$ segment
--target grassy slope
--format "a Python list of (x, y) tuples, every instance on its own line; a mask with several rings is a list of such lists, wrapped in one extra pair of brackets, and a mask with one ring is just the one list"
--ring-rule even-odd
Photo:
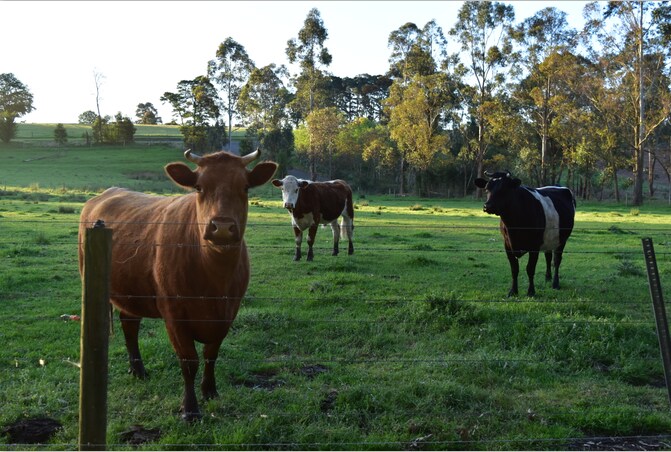
[[(39, 123), (20, 123), (17, 132), (14, 142), (28, 143), (53, 141), (54, 137), (54, 130), (57, 124)], [(142, 139), (149, 138), (181, 138), (181, 134), (179, 130), (179, 126), (163, 125), (146, 125), (136, 124), (136, 138)], [(79, 142), (85, 133), (91, 134), (91, 126), (79, 124), (63, 124), (68, 136), (70, 142)]]
[[(504, 299), (510, 279), (495, 218), (482, 214), (478, 202), (370, 197), (356, 200), (355, 255), (331, 257), (329, 228), (318, 231), (315, 262), (292, 262), (293, 240), (288, 215), (280, 206), (278, 190), (267, 186), (252, 192), (247, 240), (252, 257), (252, 278), (247, 296), (231, 334), (224, 343), (217, 369), (220, 398), (204, 404), (205, 419), (196, 425), (184, 426), (176, 414), (181, 394), (181, 375), (161, 322), (145, 320), (140, 342), (151, 378), (144, 383), (127, 376), (127, 359), (118, 323), (110, 344), (109, 448), (125, 448), (118, 435), (134, 424), (160, 428), (163, 437), (149, 448), (203, 449), (203, 444), (217, 444), (216, 448), (269, 448), (372, 449), (563, 449), (575, 438), (586, 436), (668, 434), (671, 422), (642, 259), (640, 237), (653, 236), (663, 286), (671, 281), (669, 207), (646, 205), (636, 210), (610, 204), (579, 204), (576, 228), (565, 253), (561, 291), (552, 291), (543, 281), (539, 264), (536, 299)], [(112, 184), (156, 192), (172, 192), (175, 187), (158, 177), (165, 162), (179, 159), (179, 150), (152, 146), (138, 149), (68, 150), (53, 159), (29, 160), (50, 150), (0, 151), (0, 325), (0, 427), (22, 416), (50, 415), (65, 425), (48, 449), (77, 442), (78, 368), (79, 324), (58, 319), (62, 313), (80, 313), (80, 288), (76, 259), (78, 209), (91, 192)], [(155, 175), (135, 179), (138, 173)]]

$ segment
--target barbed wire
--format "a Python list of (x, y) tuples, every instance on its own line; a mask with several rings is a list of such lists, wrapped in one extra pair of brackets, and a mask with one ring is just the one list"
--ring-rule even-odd
[[(355, 249), (359, 252), (391, 252), (442, 253), (505, 254), (506, 250), (500, 247), (488, 249), (480, 248), (462, 248), (446, 247), (440, 248), (432, 245), (418, 246), (410, 245), (405, 247), (393, 246), (384, 247), (378, 246), (372, 247), (358, 245), (355, 239)], [(201, 248), (238, 249), (241, 245), (216, 245), (208, 243), (188, 243), (179, 242), (175, 243), (153, 243), (148, 244), (138, 243), (117, 243), (116, 246), (139, 249), (146, 248)], [(641, 255), (641, 249), (622, 249), (622, 243), (618, 243), (612, 248), (597, 250), (582, 249), (576, 250), (569, 247), (564, 249), (562, 253), (566, 256), (604, 254), (633, 255)], [(249, 250), (294, 250), (294, 243), (290, 238), (285, 245), (245, 243), (245, 247)], [(37, 246), (66, 245), (71, 246), (75, 249), (84, 243), (72, 240), (74, 241), (50, 241), (44, 244), (32, 244)], [(0, 245), (23, 246), (31, 243), (24, 241), (16, 242), (0, 241)], [(313, 250), (328, 252), (332, 250), (331, 245), (313, 245)], [(661, 256), (671, 255), (671, 250), (654, 251), (656, 255)], [(512, 250), (512, 252), (528, 253), (528, 250)], [(340, 243), (344, 246), (346, 239), (341, 238)], [(538, 253), (543, 254), (544, 250)]]
[[(451, 292), (444, 293), (439, 291), (427, 292), (422, 298), (402, 297), (371, 297), (362, 295), (350, 303), (365, 304), (430, 304), (437, 301), (443, 303), (474, 304), (516, 304), (514, 305), (529, 304), (546, 306), (551, 304), (558, 305), (574, 305), (578, 303), (588, 303), (594, 307), (618, 305), (625, 305), (642, 306), (649, 301), (646, 295), (641, 295), (640, 300), (628, 299), (621, 299), (613, 300), (609, 298), (597, 299), (591, 298), (587, 299), (571, 298), (560, 299), (522, 296), (502, 298), (464, 298)], [(231, 301), (246, 303), (266, 302), (277, 303), (311, 303), (327, 305), (332, 304), (333, 296), (268, 296), (246, 295), (239, 297), (224, 296), (178, 295), (145, 295), (111, 294), (110, 298), (118, 299), (135, 300), (162, 300), (187, 302), (198, 301), (224, 302)], [(30, 292), (0, 291), (2, 295), (8, 299), (15, 299), (22, 298), (31, 299), (55, 294), (48, 292)], [(53, 319), (48, 316), (38, 316), (30, 318), (46, 320)], [(79, 293), (71, 295), (79, 298)], [(311, 292), (307, 288), (305, 292)], [(16, 319), (21, 317), (12, 317)]]
[[(499, 224), (496, 220), (491, 226), (479, 225), (452, 225), (437, 221), (431, 224), (403, 224), (394, 219), (391, 223), (382, 224), (378, 221), (370, 223), (355, 220), (355, 230), (369, 228), (378, 229), (382, 228), (409, 229), (439, 229), (452, 230), (467, 229), (499, 231)], [(103, 219), (107, 228), (119, 225), (152, 226), (160, 225), (167, 226), (206, 226), (210, 222), (178, 221), (112, 221)], [(623, 234), (629, 232), (620, 229), (608, 231), (614, 226), (618, 228), (621, 227), (611, 222), (604, 222), (604, 227), (574, 225), (572, 232), (589, 232), (593, 231), (608, 232), (615, 234)], [(292, 228), (292, 224), (288, 222), (270, 222), (256, 223), (252, 221), (246, 224), (247, 228)], [(48, 222), (43, 219), (15, 219), (14, 218), (0, 218), (0, 224), (38, 224)], [(657, 227), (642, 227), (638, 224), (625, 224), (621, 225), (639, 231), (650, 231), (671, 233), (671, 227), (664, 225)], [(50, 225), (54, 224), (69, 225), (73, 227), (85, 226), (92, 227), (94, 222), (85, 222), (68, 220), (48, 219)], [(514, 230), (544, 230), (544, 227), (516, 227), (507, 229)], [(329, 227), (330, 223), (319, 224), (325, 228)], [(553, 229), (566, 230), (566, 228), (551, 228)]]

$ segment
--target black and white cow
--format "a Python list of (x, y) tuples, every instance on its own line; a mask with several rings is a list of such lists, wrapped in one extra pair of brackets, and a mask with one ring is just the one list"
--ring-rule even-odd
[[(507, 172), (498, 172), (492, 174), (484, 173), (490, 179), (476, 178), (475, 185), (486, 190), (487, 198), (482, 210), (500, 217), (500, 229), (503, 237), (507, 257), (509, 261), (512, 275), (512, 284), (508, 296), (518, 295), (518, 281), (519, 265), (518, 260), (526, 253), (530, 253), (526, 269), (529, 281), (527, 296), (535, 296), (534, 276), (540, 250), (545, 253), (546, 263), (546, 280), (552, 280), (553, 289), (559, 289), (559, 269), (562, 259), (562, 253), (574, 226), (575, 206), (575, 199), (569, 188), (556, 186), (537, 188), (532, 188), (522, 185), (520, 179), (514, 178)], [(552, 255), (554, 251), (554, 279), (551, 271)]]
[[(273, 179), (272, 184), (281, 189), (284, 207), (291, 213), (296, 245), (294, 260), (301, 260), (301, 247), (304, 230), (308, 229), (308, 248), (307, 261), (313, 261), (313, 246), (317, 230), (319, 224), (330, 224), (333, 232), (333, 250), (332, 255), (339, 255), (339, 242), (341, 234), (348, 239), (348, 254), (353, 254), (353, 224), (354, 214), (351, 188), (344, 180), (336, 180), (325, 182), (315, 182), (304, 180), (288, 175), (283, 180)], [(339, 217), (343, 217), (339, 228), (337, 221)]]

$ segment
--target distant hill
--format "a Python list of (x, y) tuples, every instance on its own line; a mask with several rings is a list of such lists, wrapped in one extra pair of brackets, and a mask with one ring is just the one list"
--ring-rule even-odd
[[(182, 141), (182, 136), (179, 130), (179, 126), (173, 125), (145, 125), (135, 124), (136, 130), (135, 139), (138, 141), (147, 141), (151, 140), (160, 141)], [(49, 142), (54, 140), (54, 130), (57, 124), (45, 123), (20, 123), (18, 126), (17, 134), (14, 140), (19, 141), (40, 141)], [(68, 133), (68, 141), (74, 144), (85, 141), (84, 137), (87, 132), (91, 136), (91, 126), (80, 124), (62, 124)]]

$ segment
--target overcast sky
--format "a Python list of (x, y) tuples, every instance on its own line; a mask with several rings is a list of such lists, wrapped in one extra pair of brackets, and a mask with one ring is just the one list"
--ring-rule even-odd
[[(13, 73), (33, 93), (35, 110), (19, 120), (40, 123), (76, 123), (81, 112), (96, 109), (94, 71), (104, 76), (101, 88), (101, 114), (114, 116), (118, 111), (134, 120), (137, 103), (152, 102), (165, 122), (172, 120), (172, 110), (159, 101), (165, 91), (175, 91), (179, 81), (206, 74), (207, 61), (214, 59), (219, 44), (229, 37), (241, 44), (258, 68), (270, 64), (287, 64), (285, 49), (288, 39), (296, 38), (310, 9), (317, 8), (329, 34), (325, 44), (334, 59), (328, 70), (336, 76), (351, 77), (361, 74), (382, 74), (387, 71), (390, 52), (387, 46), (389, 34), (407, 22), (412, 22), (421, 28), (432, 19), (447, 33), (455, 24), (461, 1), (131, 1), (0, 1), (0, 73)], [(545, 7), (553, 6), (567, 13), (570, 25), (577, 28), (582, 26), (583, 1), (512, 1), (518, 23)]]

